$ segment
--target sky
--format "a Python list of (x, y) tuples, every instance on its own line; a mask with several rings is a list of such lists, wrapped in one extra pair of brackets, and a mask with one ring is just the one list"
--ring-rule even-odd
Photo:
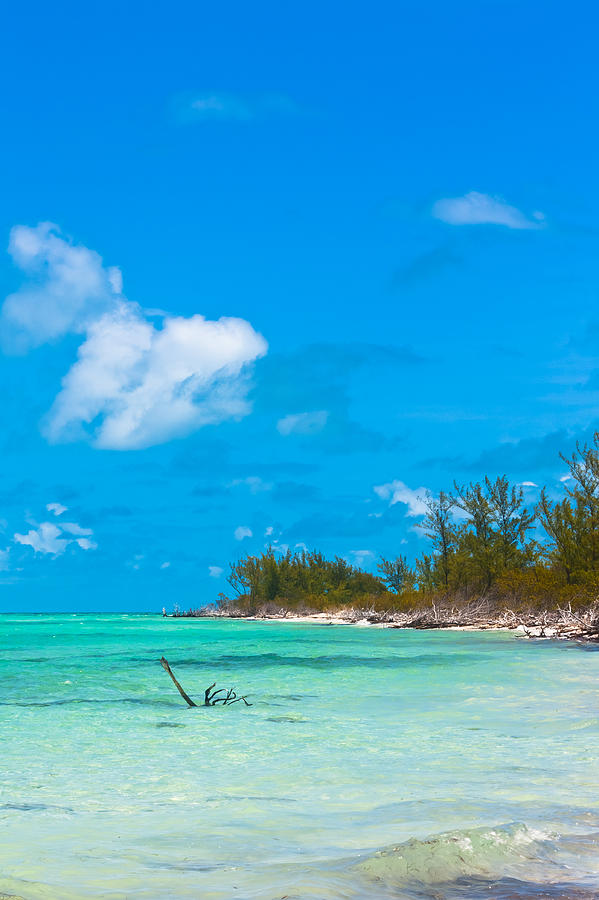
[(599, 428), (598, 218), (596, 9), (593, 3), (520, 0), (410, 0), (284, 4), (272, 2), (32, 3), (6, 9), (0, 51), (4, 138), (0, 145), (0, 376), (3, 387), (0, 409), (0, 611), (154, 611), (201, 606), (225, 591), (229, 563), (248, 553), (313, 547), (374, 571), (379, 555), (414, 557), (427, 549), (420, 523), (426, 495), (484, 477), (508, 474), (534, 504), (541, 486), (561, 497), (566, 468), (559, 456)]

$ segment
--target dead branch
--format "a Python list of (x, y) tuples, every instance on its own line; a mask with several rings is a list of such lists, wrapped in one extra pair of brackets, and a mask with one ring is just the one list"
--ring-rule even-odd
[(205, 691), (205, 698), (204, 705), (209, 707), (210, 703), (210, 693), (211, 689), (215, 687), (217, 683), (214, 683), (208, 687)]
[[(226, 705), (243, 700), (246, 706), (253, 705), (247, 701), (246, 695), (238, 697), (233, 688), (212, 690), (216, 687), (216, 683), (212, 683), (204, 692), (204, 706), (214, 706), (219, 703)], [(180, 694), (190, 707), (197, 707), (197, 704), (192, 701), (174, 675), (167, 660), (163, 656), (160, 661), (162, 666), (169, 675)]]
[(163, 656), (160, 661), (164, 669), (168, 673), (180, 694), (186, 702), (190, 707), (196, 707), (197, 705), (191, 699), (184, 690), (180, 684), (175, 677), (171, 669), (167, 660)]

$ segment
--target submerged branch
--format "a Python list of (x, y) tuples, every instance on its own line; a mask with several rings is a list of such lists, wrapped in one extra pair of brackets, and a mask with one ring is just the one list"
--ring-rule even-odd
[[(204, 706), (215, 706), (218, 702), (228, 706), (242, 699), (246, 706), (251, 706), (252, 704), (248, 702), (245, 695), (238, 697), (233, 688), (212, 690), (216, 687), (216, 682), (207, 687), (204, 693)], [(197, 707), (197, 705), (189, 696), (185, 691), (174, 675), (167, 660), (163, 656), (160, 661), (162, 666), (169, 675), (180, 694), (190, 707)]]

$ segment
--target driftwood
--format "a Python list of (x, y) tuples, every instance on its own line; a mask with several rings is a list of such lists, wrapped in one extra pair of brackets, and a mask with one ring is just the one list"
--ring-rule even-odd
[(174, 675), (166, 658), (162, 657), (160, 661), (161, 664), (172, 680), (180, 694), (186, 702), (190, 707), (196, 707), (197, 705), (191, 699), (184, 690)]
[[(215, 682), (205, 690), (204, 697), (204, 706), (214, 706), (220, 703), (224, 705), (230, 705), (236, 702), (243, 701), (246, 706), (253, 705), (247, 701), (246, 696), (238, 696), (235, 692), (233, 688), (212, 690), (217, 686)], [(197, 705), (189, 696), (185, 691), (174, 675), (166, 658), (162, 657), (160, 661), (162, 666), (170, 677), (181, 696), (190, 707), (197, 707)]]

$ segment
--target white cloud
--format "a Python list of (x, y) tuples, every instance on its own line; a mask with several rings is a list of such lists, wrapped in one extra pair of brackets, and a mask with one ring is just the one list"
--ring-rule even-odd
[(274, 530), (273, 526), (268, 526), (265, 531), (264, 536), (266, 536), (267, 537), (272, 535), (274, 531)]
[(71, 332), (84, 333), (89, 323), (108, 309), (114, 302), (114, 286), (119, 284), (115, 269), (108, 269), (103, 266), (101, 257), (95, 252), (83, 246), (75, 246), (63, 237), (57, 225), (44, 221), (34, 228), (18, 225), (11, 230), (9, 252), (15, 262), (31, 280), (18, 291), (7, 297), (2, 308), (2, 336), (4, 345), (19, 352), (59, 338)]
[(189, 433), (204, 426), (249, 414), (247, 366), (267, 351), (267, 344), (246, 320), (225, 317), (212, 322), (197, 314), (188, 318), (166, 316), (157, 328), (140, 307), (124, 298), (119, 270), (104, 267), (100, 256), (87, 248), (73, 246), (52, 224), (43, 223), (35, 228), (18, 226), (12, 230), (11, 252), (15, 261), (31, 279), (31, 283), (6, 299), (2, 311), (3, 338), (19, 350), (75, 332), (85, 336), (76, 361), (61, 382), (62, 386), (42, 426), (46, 437), (52, 442), (89, 438), (97, 448), (126, 450), (154, 445)]
[(98, 544), (94, 542), (85, 537), (80, 537), (75, 540), (75, 542), (81, 549), (86, 550), (97, 549)]
[(251, 409), (246, 398), (248, 385), (242, 367), (265, 352), (266, 344), (246, 321), (226, 317), (212, 323), (199, 316), (165, 319), (161, 331), (124, 308), (102, 318), (91, 327), (88, 338), (79, 351), (79, 359), (63, 380), (63, 386), (51, 409), (45, 431), (51, 441), (79, 437), (85, 425), (103, 415), (103, 420), (94, 433), (96, 447), (121, 450), (146, 447), (182, 436), (203, 426), (247, 415)]
[(93, 533), (92, 529), (82, 527), (76, 523), (61, 522), (61, 527), (64, 532), (71, 534), (75, 536), (91, 536)]
[(572, 475), (570, 474), (565, 474), (559, 478), (559, 481), (563, 483), (568, 482), (566, 481), (572, 480)]
[(44, 522), (36, 529), (32, 529), (26, 534), (15, 533), (14, 538), (17, 543), (31, 546), (36, 553), (51, 554), (57, 556), (63, 553), (68, 545), (69, 540), (61, 537), (61, 529), (55, 524), (48, 522)]
[(407, 505), (408, 509), (406, 513), (407, 516), (423, 516), (427, 513), (426, 499), (429, 494), (428, 490), (423, 487), (413, 490), (399, 480), (394, 481), (374, 487), (374, 491), (381, 499), (388, 500), (390, 506), (400, 503)]
[(220, 578), (223, 573), (223, 568), (215, 565), (208, 566), (209, 576), (213, 578)]
[(36, 528), (32, 528), (26, 534), (14, 533), (15, 542), (27, 546), (31, 546), (35, 553), (49, 554), (55, 557), (63, 554), (69, 545), (76, 544), (83, 550), (90, 550), (97, 549), (97, 544), (89, 538), (93, 535), (92, 529), (83, 528), (76, 523), (63, 523), (43, 522)]
[(533, 217), (529, 218), (517, 208), (508, 204), (500, 197), (472, 191), (461, 197), (447, 198), (437, 201), (432, 208), (432, 216), (452, 225), (476, 225), (489, 224), (500, 225), (513, 229), (537, 229), (541, 227), (544, 217), (542, 213), (538, 212), (533, 213)]
[(288, 415), (281, 419), (277, 423), (277, 429), (281, 435), (298, 434), (308, 435), (316, 433), (322, 430), (325, 426), (327, 422), (329, 413), (325, 409), (320, 411), (308, 412)]
[(249, 527), (240, 525), (235, 529), (234, 536), (237, 541), (241, 541), (246, 537), (250, 538), (253, 536), (253, 532)]
[(56, 516), (60, 516), (67, 511), (67, 507), (61, 504), (56, 502), (46, 504), (46, 510), (52, 513)]
[(534, 488), (532, 487), (537, 487), (539, 486), (535, 483), (531, 481), (524, 481), (520, 483), (521, 488), (522, 487), (529, 487)]
[(0, 550), (0, 571), (7, 571), (9, 568), (9, 557), (10, 551), (8, 548), (4, 550)]
[(165, 561), (160, 565), (160, 569), (163, 570), (170, 568), (171, 564), (171, 562), (169, 561)]

